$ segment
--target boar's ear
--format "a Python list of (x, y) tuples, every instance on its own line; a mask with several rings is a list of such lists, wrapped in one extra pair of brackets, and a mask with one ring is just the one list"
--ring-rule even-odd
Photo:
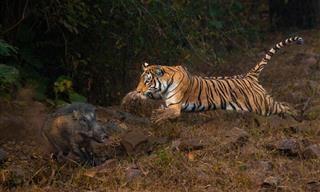
[(142, 64), (142, 70), (144, 71), (149, 65), (149, 64), (145, 62), (145, 63)]
[(75, 118), (77, 120), (81, 119), (80, 118), (80, 112), (75, 110), (73, 112), (73, 118)]
[(95, 114), (92, 112), (88, 113), (87, 112), (84, 116), (87, 120), (91, 121), (95, 120)]

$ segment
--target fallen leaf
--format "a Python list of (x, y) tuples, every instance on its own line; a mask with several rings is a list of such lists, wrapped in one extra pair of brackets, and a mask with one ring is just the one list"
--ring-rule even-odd
[(188, 152), (187, 154), (188, 160), (193, 161), (194, 161), (195, 157), (193, 153), (192, 152)]

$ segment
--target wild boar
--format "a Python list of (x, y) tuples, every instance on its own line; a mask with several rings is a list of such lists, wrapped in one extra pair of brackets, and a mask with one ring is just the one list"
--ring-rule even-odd
[(99, 143), (103, 143), (107, 135), (105, 130), (102, 126), (97, 123), (96, 118), (95, 109), (92, 105), (81, 103), (75, 103), (59, 109), (54, 113), (49, 116), (43, 127), (42, 132), (45, 137), (49, 142), (53, 148), (54, 155), (59, 159), (64, 156), (71, 155), (75, 156), (79, 161), (90, 161), (92, 158), (91, 146), (91, 142), (94, 141)]

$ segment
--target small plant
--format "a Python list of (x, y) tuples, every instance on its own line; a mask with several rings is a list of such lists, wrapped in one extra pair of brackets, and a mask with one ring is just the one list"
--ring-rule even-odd
[(86, 97), (81, 95), (73, 90), (73, 84), (71, 78), (66, 76), (60, 76), (56, 81), (54, 84), (54, 87), (55, 99), (58, 104), (60, 103), (69, 102), (85, 102), (87, 101)]
[[(15, 67), (3, 64), (0, 64), (0, 97), (3, 98), (10, 99), (14, 91), (18, 87), (19, 83), (18, 84), (19, 76), (19, 72)], [(9, 57), (17, 53), (17, 48), (9, 44), (5, 41), (1, 39), (0, 40), (0, 56), (3, 57)]]
[(72, 82), (70, 78), (65, 76), (60, 76), (54, 84), (54, 91), (56, 95), (56, 96), (60, 93), (66, 93), (72, 91)]
[(11, 45), (4, 41), (5, 40), (0, 39), (0, 56), (12, 56), (12, 54), (16, 54), (17, 52), (17, 48)]
[(157, 157), (158, 157), (156, 161), (157, 164), (162, 167), (168, 167), (170, 164), (172, 160), (171, 155), (168, 153), (169, 152), (163, 149), (159, 150), (157, 153)]
[(14, 67), (2, 64), (0, 64), (0, 97), (10, 99), (12, 94), (16, 89), (19, 85), (19, 81), (18, 83), (19, 77), (19, 71)]

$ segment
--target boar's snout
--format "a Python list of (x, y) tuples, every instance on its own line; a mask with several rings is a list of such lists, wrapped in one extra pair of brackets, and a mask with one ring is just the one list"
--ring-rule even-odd
[(107, 137), (107, 135), (102, 126), (95, 122), (92, 125), (93, 135), (93, 139), (100, 143), (103, 143)]

